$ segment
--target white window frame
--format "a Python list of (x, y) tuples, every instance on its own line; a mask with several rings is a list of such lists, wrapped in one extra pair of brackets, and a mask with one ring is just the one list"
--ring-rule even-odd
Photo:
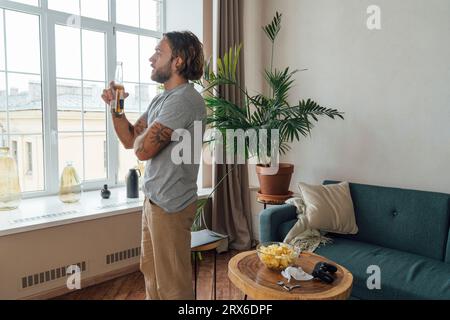
[[(40, 7), (15, 2), (7, 0), (0, 0), (0, 8), (3, 9), (38, 15), (40, 19), (41, 80), (42, 86), (43, 135), (44, 151), (44, 191), (30, 192), (23, 192), (24, 199), (57, 194), (59, 187), (59, 175), (60, 169), (58, 163), (57, 92), (56, 79), (55, 28), (57, 24), (65, 25), (69, 18), (74, 15), (48, 9), (48, 0), (40, 0)], [(86, 17), (79, 17), (81, 28), (106, 33), (106, 78), (111, 80), (114, 76), (116, 63), (116, 32), (126, 32), (138, 35), (161, 38), (166, 29), (166, 0), (159, 0), (161, 3), (160, 32), (137, 28), (116, 23), (116, 0), (108, 0), (109, 6), (109, 22)], [(119, 155), (119, 147), (112, 123), (111, 114), (107, 111), (107, 126), (106, 130), (108, 163), (107, 179), (85, 182), (83, 186), (84, 191), (95, 190), (107, 184), (113, 187), (124, 185), (118, 183)], [(139, 71), (140, 69), (140, 58), (139, 60)], [(137, 49), (140, 55), (140, 48)]]

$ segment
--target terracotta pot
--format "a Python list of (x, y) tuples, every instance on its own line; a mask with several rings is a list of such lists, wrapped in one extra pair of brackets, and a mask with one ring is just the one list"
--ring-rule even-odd
[(273, 173), (273, 168), (268, 168), (261, 165), (256, 165), (256, 173), (257, 173), (260, 185), (260, 193), (268, 195), (289, 195), (289, 190), (291, 178), (294, 171), (294, 165), (284, 163), (280, 163), (278, 172), (276, 175), (272, 175)]

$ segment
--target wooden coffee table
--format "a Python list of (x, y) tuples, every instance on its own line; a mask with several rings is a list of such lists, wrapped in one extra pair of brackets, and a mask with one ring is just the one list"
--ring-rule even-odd
[(276, 283), (281, 280), (288, 281), (278, 272), (269, 270), (258, 258), (256, 251), (249, 251), (237, 255), (230, 260), (228, 267), (228, 276), (232, 283), (247, 296), (257, 300), (344, 300), (349, 298), (352, 290), (353, 278), (352, 274), (345, 268), (321, 256), (311, 253), (302, 253), (295, 263), (306, 272), (311, 274), (316, 263), (324, 261), (337, 266), (336, 279), (332, 284), (327, 284), (321, 281), (315, 279), (310, 281), (297, 281), (293, 278), (289, 284), (300, 284), (301, 287), (288, 292)]

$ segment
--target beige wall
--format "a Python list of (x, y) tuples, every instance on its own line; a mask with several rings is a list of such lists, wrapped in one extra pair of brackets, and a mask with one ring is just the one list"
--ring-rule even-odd
[[(293, 144), (293, 150), (283, 159), (296, 165), (292, 186), (294, 192), (298, 181), (319, 184), (325, 179), (349, 180), (356, 182), (418, 189), (450, 193), (450, 177), (448, 166), (450, 159), (450, 130), (447, 123), (450, 118), (450, 41), (450, 3), (446, 0), (414, 0), (406, 2), (402, 0), (379, 0), (375, 1), (357, 0), (318, 0), (246, 1), (247, 6), (253, 9), (246, 11), (247, 55), (255, 58), (247, 60), (248, 85), (256, 89), (262, 88), (260, 82), (251, 78), (260, 74), (263, 66), (269, 64), (268, 41), (259, 44), (262, 25), (269, 22), (277, 10), (283, 14), (283, 25), (277, 45), (275, 63), (276, 67), (308, 68), (306, 72), (298, 73), (296, 86), (291, 93), (291, 102), (295, 103), (298, 98), (312, 98), (324, 106), (337, 108), (345, 113), (345, 121), (322, 119), (314, 129), (312, 137)], [(366, 26), (368, 5), (375, 4), (381, 6), (382, 30), (370, 32)], [(262, 12), (262, 21), (256, 17)]]
[[(244, 0), (244, 28), (243, 53), (245, 61), (245, 69), (246, 85), (249, 91), (249, 93), (254, 95), (259, 93), (264, 89), (263, 82), (263, 76), (264, 54), (262, 53), (263, 35), (261, 28), (263, 21), (263, 16), (264, 10), (260, 0)], [(250, 190), (251, 204), (253, 220), (252, 219), (254, 238), (259, 239), (259, 223), (258, 214), (264, 207), (256, 201), (257, 190)], [(255, 165), (249, 165), (249, 180), (250, 186), (259, 186), (255, 170)]]
[[(279, 50), (278, 64), (286, 64), (311, 70), (298, 76), (299, 86), (294, 92), (294, 96), (312, 97), (325, 105), (338, 107), (347, 114), (345, 122), (325, 121), (316, 128), (313, 138), (297, 145), (287, 159), (296, 163), (299, 168), (294, 179), (317, 183), (326, 178), (345, 179), (353, 181), (422, 189), (433, 191), (450, 192), (450, 176), (448, 172), (450, 131), (448, 127), (450, 92), (449, 88), (450, 78), (450, 33), (450, 3), (445, 0), (422, 1), (377, 1), (382, 11), (382, 31), (369, 31), (365, 26), (367, 6), (374, 2), (354, 0), (345, 1), (316, 1), (284, 1), (282, 6), (275, 5), (273, 1), (267, 1), (269, 14), (277, 9), (286, 13), (285, 28), (280, 43), (284, 50)], [(299, 43), (286, 51), (286, 43)]]

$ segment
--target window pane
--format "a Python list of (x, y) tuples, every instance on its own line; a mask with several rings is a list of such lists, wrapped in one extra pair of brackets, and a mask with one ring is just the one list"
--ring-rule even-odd
[(133, 34), (118, 32), (117, 35), (117, 61), (123, 61), (123, 75), (124, 81), (129, 82), (139, 82), (139, 68), (138, 63), (139, 59), (138, 46), (138, 36)]
[(5, 57), (4, 38), (4, 25), (3, 14), (4, 10), (0, 9), (0, 70), (5, 70)]
[(40, 36), (39, 17), (34, 15), (26, 14), (8, 10), (5, 11), (6, 29), (8, 71), (15, 71), (40, 74)]
[(26, 75), (20, 74), (8, 73), (8, 84), (9, 88), (8, 103), (10, 129), (10, 133), (25, 133), (42, 134), (42, 119), (41, 86), (41, 80), (40, 76)]
[(83, 47), (83, 79), (105, 81), (105, 35), (104, 33), (85, 30), (82, 31)]
[(9, 140), (9, 144), (11, 147), (12, 154), (17, 160), (18, 171), (21, 188), (23, 192), (40, 191), (44, 189), (44, 161), (43, 152), (44, 148), (42, 135), (12, 135)]
[(38, 0), (11, 0), (15, 2), (31, 5), (36, 6), (40, 5)]
[[(118, 182), (121, 183), (126, 182), (126, 176), (129, 170), (133, 168), (138, 164), (138, 160), (133, 150), (126, 150), (123, 146), (119, 140), (119, 159)], [(135, 124), (141, 115), (141, 113), (137, 111), (126, 111), (126, 116), (130, 123)], [(137, 86), (136, 84), (136, 88), (138, 88)], [(131, 98), (131, 93), (130, 96)]]
[(84, 16), (103, 20), (108, 21), (108, 0), (81, 0), (81, 15)]
[(60, 176), (64, 168), (67, 164), (67, 162), (71, 162), (77, 173), (80, 179), (83, 179), (83, 156), (82, 137), (82, 133), (77, 133), (59, 133), (58, 138), (59, 165), (59, 174)]
[(154, 38), (141, 36), (140, 39), (140, 81), (148, 83), (151, 82), (151, 69), (152, 71), (151, 65), (149, 61), (150, 57), (154, 54), (156, 45), (157, 45), (158, 39)]
[(56, 54), (56, 73), (57, 77), (81, 79), (81, 75), (80, 31), (80, 30), (75, 28), (57, 25), (55, 28)]
[(153, 99), (157, 94), (159, 85), (154, 85), (142, 84), (140, 93), (141, 99), (141, 108), (142, 112), (145, 112)]
[(77, 0), (48, 0), (48, 8), (54, 10), (60, 11), (72, 14), (79, 15), (80, 11), (79, 10), (79, 1)]
[(116, 0), (117, 23), (137, 27), (139, 27), (139, 0)]
[(141, 28), (153, 30), (158, 31), (160, 30), (160, 1), (150, 0), (140, 0), (140, 20)]
[[(0, 72), (0, 135), (6, 133), (7, 128), (7, 123), (6, 104), (6, 85), (5, 74), (4, 72)], [(0, 140), (0, 145), (3, 141)]]
[(84, 139), (85, 147), (85, 180), (93, 180), (106, 179), (107, 177), (106, 169), (105, 164), (105, 157), (106, 135), (105, 133), (85, 133), (85, 141)]
[(57, 80), (57, 98), (58, 120), (58, 131), (82, 131), (82, 117), (81, 112), (82, 108), (82, 104), (81, 81)]
[(119, 164), (118, 179), (118, 183), (123, 183), (126, 181), (126, 177), (129, 171), (129, 169), (135, 168), (138, 164), (138, 160), (133, 150), (125, 150), (121, 144), (119, 147)]
[(102, 92), (105, 87), (105, 83), (88, 82), (84, 82), (84, 87), (83, 91), (84, 99), (84, 129), (87, 131), (106, 131), (106, 111), (107, 109), (105, 104), (101, 98)]

